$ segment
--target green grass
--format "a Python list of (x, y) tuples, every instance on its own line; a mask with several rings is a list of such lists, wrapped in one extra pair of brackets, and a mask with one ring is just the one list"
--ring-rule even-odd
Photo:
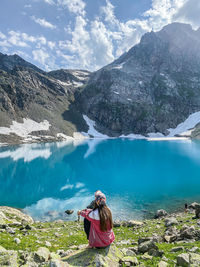
[[(88, 243), (83, 228), (83, 222), (76, 222), (68, 221), (66, 222), (58, 222), (34, 223), (31, 230), (27, 230), (27, 234), (20, 230), (20, 226), (14, 227), (16, 232), (14, 235), (6, 232), (0, 232), (0, 245), (9, 250), (21, 250), (30, 252), (35, 251), (40, 247), (45, 247), (45, 241), (51, 242), (51, 247), (48, 247), (51, 252), (55, 252), (59, 249), (67, 250), (70, 249), (76, 249), (76, 247), (70, 247), (86, 244)], [(115, 243), (118, 248), (132, 247), (136, 246), (139, 238), (144, 237), (151, 237), (154, 233), (160, 236), (164, 236), (166, 228), (164, 224), (164, 220), (159, 220), (153, 219), (151, 220), (145, 220), (143, 226), (139, 227), (122, 227), (114, 228), (115, 238), (116, 236)], [(185, 252), (195, 246), (199, 248), (198, 252), (200, 252), (200, 240), (192, 243), (177, 243), (179, 244), (157, 243), (158, 249), (164, 252), (164, 256), (168, 259), (169, 266), (174, 266), (177, 256), (183, 252)], [(197, 226), (197, 220), (193, 218), (194, 214), (185, 214), (182, 216), (176, 217), (179, 223), (175, 228), (180, 229), (184, 224)], [(160, 257), (154, 257), (149, 260), (142, 259), (142, 255), (137, 255), (138, 261), (143, 263), (146, 266), (156, 266), (161, 259)], [(182, 246), (183, 246), (185, 250), (176, 252), (170, 252), (172, 248)], [(13, 239), (17, 237), (21, 240), (20, 244), (16, 244)], [(124, 240), (130, 240), (130, 244), (121, 244), (119, 243)], [(7, 213), (6, 215), (10, 221), (12, 218)], [(56, 237), (55, 232), (60, 235)]]

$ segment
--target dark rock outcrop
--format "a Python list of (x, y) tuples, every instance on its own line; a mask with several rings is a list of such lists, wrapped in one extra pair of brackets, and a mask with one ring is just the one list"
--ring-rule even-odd
[(164, 134), (168, 134), (167, 128), (174, 128), (188, 117), (192, 113), (200, 110), (200, 89), (199, 85), (200, 77), (200, 40), (199, 31), (194, 31), (190, 25), (178, 23), (168, 25), (158, 32), (150, 32), (145, 34), (141, 39), (140, 43), (136, 45), (114, 62), (94, 73), (92, 75), (87, 85), (77, 97), (77, 103), (90, 118), (96, 121), (98, 130), (113, 136), (132, 133), (139, 134), (146, 134), (152, 132), (160, 132)]

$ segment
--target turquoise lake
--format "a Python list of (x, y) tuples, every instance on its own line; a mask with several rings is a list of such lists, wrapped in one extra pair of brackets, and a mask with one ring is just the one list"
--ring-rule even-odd
[(112, 139), (104, 140), (98, 139), (85, 141), (84, 143), (68, 143), (64, 142), (39, 144), (27, 144), (18, 146), (0, 147), (0, 205), (12, 206), (23, 209), (36, 219), (48, 220), (59, 219), (75, 219), (77, 214), (67, 215), (63, 212), (67, 209), (79, 210), (86, 207), (93, 198), (94, 192), (99, 189), (103, 191), (107, 197), (108, 204), (112, 210), (115, 219), (140, 219), (146, 217), (153, 216), (156, 210), (162, 208), (168, 211), (183, 210), (184, 204), (194, 201), (200, 201), (200, 141), (148, 141), (144, 140)]

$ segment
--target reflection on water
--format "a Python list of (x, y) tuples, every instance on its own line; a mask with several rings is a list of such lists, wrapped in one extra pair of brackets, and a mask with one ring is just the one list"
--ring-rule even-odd
[(94, 193), (98, 188), (107, 194), (108, 203), (112, 210), (115, 218), (140, 218), (148, 215), (160, 207), (168, 210), (183, 207), (186, 201), (200, 200), (199, 188), (200, 184), (200, 143), (188, 141), (172, 141), (150, 142), (143, 140), (127, 140), (115, 139), (109, 140), (97, 139), (95, 140), (87, 140), (82, 143), (72, 143), (63, 142), (57, 143), (35, 144), (7, 147), (0, 147), (0, 205), (6, 205), (25, 209), (30, 214), (37, 219), (49, 220), (61, 218), (66, 219), (76, 219), (76, 214), (68, 216), (63, 212), (67, 209), (77, 210), (86, 207), (93, 198)]

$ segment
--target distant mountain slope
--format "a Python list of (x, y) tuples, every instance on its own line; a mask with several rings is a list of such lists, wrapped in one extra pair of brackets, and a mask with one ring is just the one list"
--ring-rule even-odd
[(200, 110), (200, 29), (195, 32), (189, 24), (174, 23), (164, 27), (161, 31), (145, 33), (140, 42), (112, 63), (93, 73), (82, 70), (68, 70), (64, 69), (46, 72), (27, 62), (17, 55), (9, 56), (0, 53), (0, 142), (13, 142), (51, 140), (59, 140), (68, 136), (73, 136), (74, 132), (85, 132), (96, 133), (100, 136), (97, 131), (110, 136), (116, 136), (134, 134), (154, 136), (156, 132), (160, 136), (169, 134), (168, 129), (174, 128), (195, 112), (195, 121), (184, 124), (196, 129), (193, 133), (193, 137), (199, 137), (199, 125), (195, 128), (196, 123), (200, 122), (197, 117)]
[(8, 55), (0, 53), (0, 69), (5, 71), (7, 72), (11, 72), (16, 66), (20, 67), (18, 66), (29, 68), (41, 73), (45, 73), (45, 72), (32, 64), (26, 61), (19, 56), (15, 54), (13, 55)]
[[(25, 139), (32, 141), (28, 134), (29, 133), (34, 136), (36, 140), (54, 140), (62, 137), (62, 135), (58, 138), (57, 135), (59, 133), (71, 136), (77, 131), (77, 126), (68, 121), (64, 120), (63, 114), (68, 108), (70, 102), (74, 100), (74, 92), (88, 80), (90, 73), (87, 71), (70, 71), (64, 70), (46, 73), (33, 65), (25, 61), (17, 55), (9, 56), (0, 54), (0, 142), (18, 142)], [(87, 130), (87, 127), (83, 119), (82, 122), (82, 130)], [(63, 76), (63, 72), (71, 74), (69, 75)], [(22, 120), (27, 118), (31, 120), (24, 120)], [(57, 79), (53, 77), (57, 75)], [(1, 133), (5, 133), (8, 132), (6, 135)], [(61, 77), (59, 80), (59, 74)]]
[(200, 30), (194, 31), (190, 25), (178, 23), (174, 23), (164, 27), (161, 31), (146, 33), (141, 39), (140, 43), (132, 48), (118, 59), (93, 74), (87, 85), (81, 92), (76, 94), (76, 105), (82, 107), (81, 112), (85, 112), (88, 117), (96, 121), (97, 129), (107, 134), (114, 136), (133, 133), (138, 134), (146, 134), (152, 132), (160, 132), (164, 134), (168, 134), (167, 128), (174, 128), (188, 117), (192, 113), (200, 110)]

